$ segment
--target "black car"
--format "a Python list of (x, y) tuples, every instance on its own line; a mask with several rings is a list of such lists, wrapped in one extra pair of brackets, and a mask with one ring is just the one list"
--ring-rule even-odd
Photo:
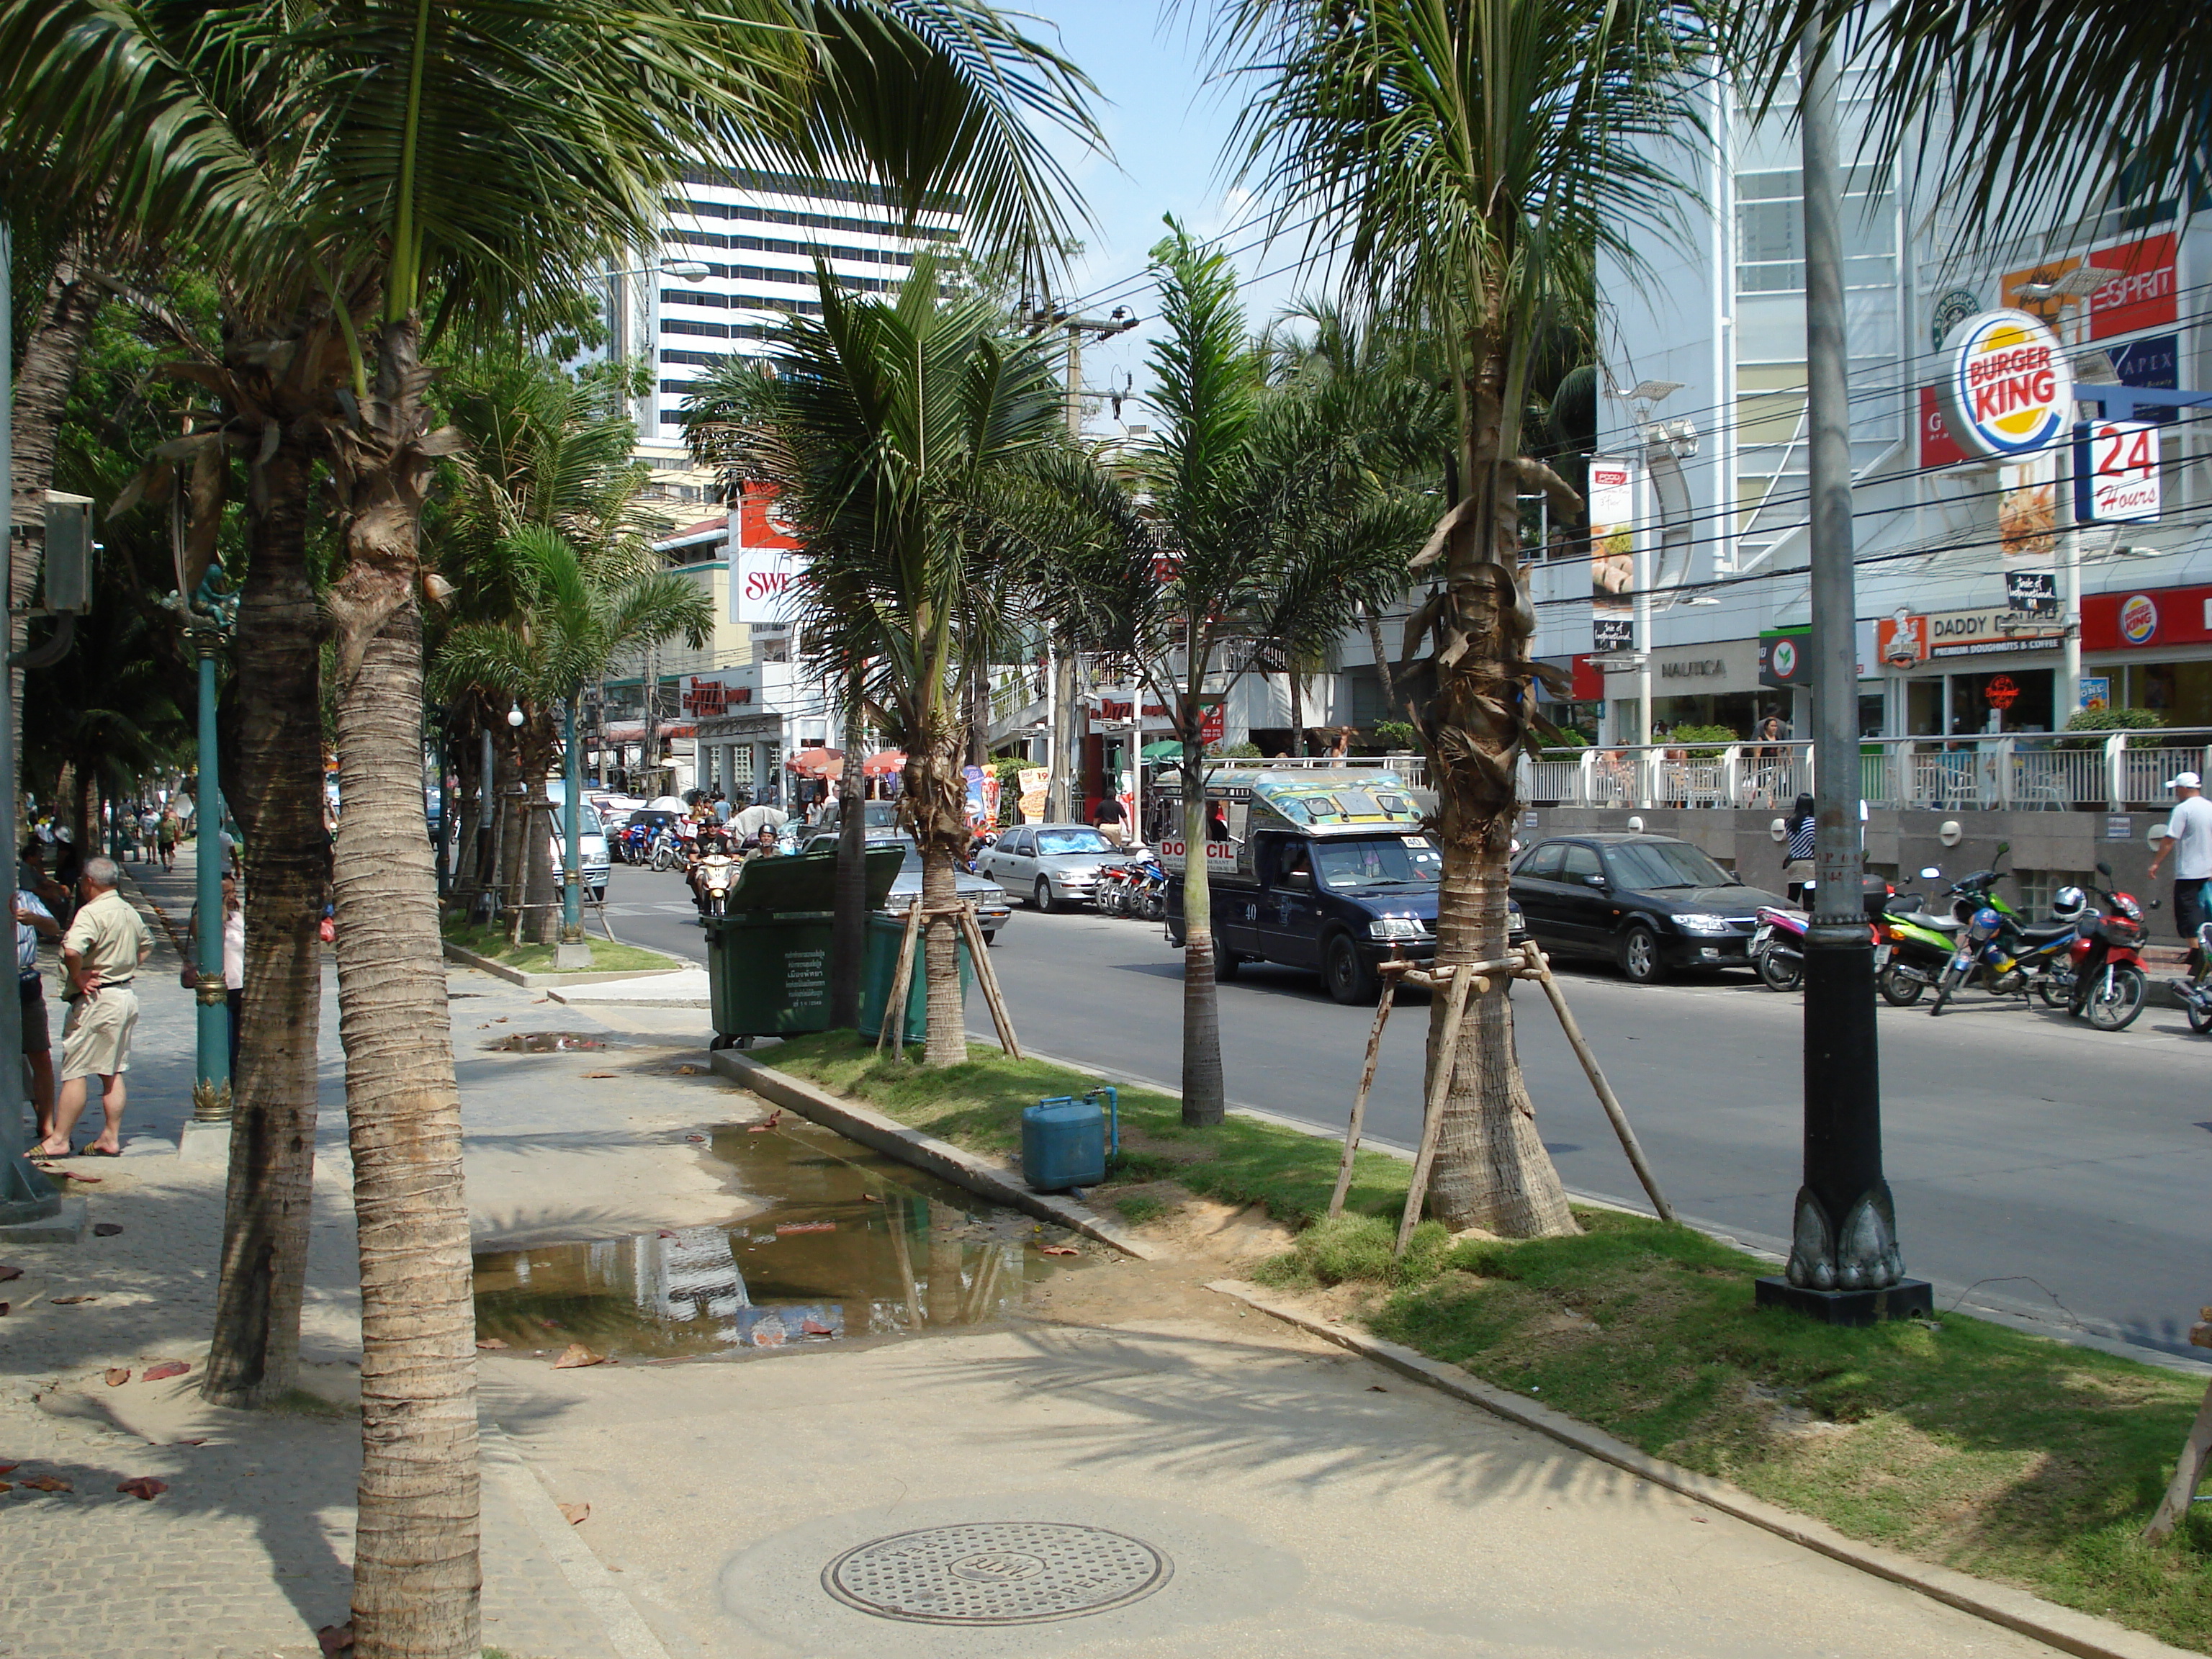
[(1595, 831), (1549, 837), (1524, 851), (1510, 869), (1510, 892), (1523, 913), (1529, 932), (1547, 951), (1560, 955), (1609, 958), (1634, 982), (1652, 982), (1670, 970), (1748, 966), (1747, 948), (1761, 905), (1792, 908), (1784, 897), (1745, 885), (1696, 846), (1680, 839), (1648, 834)]
[[(1434, 958), (1441, 854), (1426, 835), (1397, 828), (1345, 827), (1315, 830), (1255, 830), (1235, 867), (1208, 872), (1218, 977), (1231, 980), (1247, 962), (1267, 962), (1317, 970), (1332, 998), (1341, 1004), (1374, 1003), (1380, 990), (1379, 963), (1396, 957), (1425, 963)], [(1170, 873), (1166, 921), (1167, 939), (1179, 949), (1184, 942), (1182, 876)], [(1526, 937), (1516, 908), (1509, 901), (1507, 923), (1511, 944)]]

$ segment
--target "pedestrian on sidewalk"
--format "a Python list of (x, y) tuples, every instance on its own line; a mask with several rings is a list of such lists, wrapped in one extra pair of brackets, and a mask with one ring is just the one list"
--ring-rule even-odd
[(181, 822), (173, 806), (164, 806), (156, 827), (155, 836), (157, 848), (164, 872), (173, 872), (181, 828)]
[[(221, 882), (223, 912), (222, 940), (223, 975), (228, 1012), (228, 1047), (231, 1073), (234, 1085), (240, 1048), (245, 946), (243, 909), (239, 878), (226, 874)], [(197, 964), (200, 909), (194, 903), (186, 936), (192, 943), (191, 963)], [(195, 966), (186, 972), (191, 989), (198, 987), (197, 970)]]
[(75, 913), (68, 888), (46, 872), (46, 844), (34, 836), (26, 841), (21, 850), (16, 885), (35, 894), (58, 924), (65, 928)]
[(2206, 919), (2204, 893), (2207, 879), (2212, 879), (2212, 804), (2203, 798), (2199, 774), (2185, 770), (2170, 781), (2168, 787), (2178, 798), (2166, 826), (2167, 836), (2150, 860), (2149, 874), (2154, 879), (2169, 854), (2175, 860), (2173, 913), (2181, 939), (2193, 944), (2198, 926)]
[(55, 1108), (55, 1079), (43, 977), (39, 966), (38, 945), (40, 937), (58, 942), (63, 930), (39, 894), (19, 884), (15, 902), (21, 1012), (21, 1048), (31, 1075), (31, 1092), (41, 1146), (52, 1138)]
[(100, 1079), (105, 1126), (82, 1151), (93, 1156), (118, 1156), (130, 1043), (139, 1006), (133, 985), (137, 969), (151, 953), (154, 944), (141, 916), (117, 891), (121, 872), (113, 861), (103, 856), (86, 860), (78, 883), (82, 904), (63, 939), (63, 956), (70, 1006), (64, 1032), (60, 1088), (52, 1134), (40, 1146), (46, 1156), (70, 1156), (72, 1132), (86, 1105), (86, 1079)]
[(1813, 878), (1817, 839), (1817, 827), (1814, 797), (1802, 793), (1784, 825), (1786, 839), (1784, 870), (1785, 890), (1792, 904), (1804, 906), (1807, 882)]

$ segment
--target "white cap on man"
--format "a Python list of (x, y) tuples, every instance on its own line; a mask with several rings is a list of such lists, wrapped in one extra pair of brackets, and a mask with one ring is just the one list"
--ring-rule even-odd
[(2193, 771), (2185, 771), (2178, 775), (2169, 781), (2168, 787), (2173, 789), (2200, 789), (2203, 783), (2198, 774)]

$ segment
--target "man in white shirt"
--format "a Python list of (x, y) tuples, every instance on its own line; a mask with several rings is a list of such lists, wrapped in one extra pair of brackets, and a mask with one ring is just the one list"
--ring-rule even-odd
[(2212, 878), (2212, 803), (2203, 799), (2200, 775), (2194, 772), (2182, 772), (2169, 781), (2178, 800), (2167, 824), (2167, 838), (2153, 855), (2148, 872), (2154, 879), (2170, 854), (2174, 861), (2173, 912), (2182, 939), (2193, 942), (2199, 925), (2206, 919), (2203, 901), (2205, 883)]

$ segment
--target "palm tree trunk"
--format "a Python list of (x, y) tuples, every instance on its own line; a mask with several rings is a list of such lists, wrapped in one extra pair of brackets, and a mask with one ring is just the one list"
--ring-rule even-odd
[(522, 936), (530, 943), (551, 945), (558, 940), (561, 914), (554, 875), (554, 812), (547, 779), (555, 751), (550, 714), (533, 710), (525, 728), (520, 759), (527, 793), (522, 817), (523, 901), (526, 915)]
[(521, 811), (522, 769), (514, 742), (495, 744), (497, 882), (500, 888), (502, 913), (511, 921), (516, 910), (525, 901), (525, 875), (524, 838), (527, 815)]
[(1289, 702), (1291, 729), (1291, 756), (1302, 758), (1306, 753), (1302, 678), (1294, 659), (1288, 663)]
[(454, 793), (457, 814), (450, 842), (453, 867), (448, 908), (464, 916), (471, 915), (482, 886), (483, 874), (477, 842), (482, 823), (480, 742), (466, 702), (455, 706), (452, 760), (456, 780)]
[(265, 507), (257, 513), (236, 639), (240, 737), (226, 793), (253, 852), (252, 886), (246, 906), (246, 964), (225, 1226), (212, 1346), (201, 1391), (210, 1402), (239, 1408), (274, 1406), (295, 1385), (310, 1216), (318, 1103), (321, 946), (318, 930), (331, 864), (322, 819), (321, 620), (305, 551), (310, 477), (308, 456), (288, 438), (260, 468)]
[(1380, 684), (1382, 701), (1386, 718), (1395, 720), (1397, 716), (1397, 702), (1392, 661), (1385, 647), (1379, 613), (1372, 608), (1364, 608), (1364, 619)]
[[(948, 908), (957, 901), (956, 864), (966, 842), (964, 798), (956, 760), (958, 729), (951, 726), (933, 743), (915, 745), (905, 769), (923, 865), (922, 904), (931, 910)], [(921, 940), (927, 1015), (923, 1063), (931, 1066), (959, 1065), (968, 1059), (963, 996), (958, 969), (958, 931), (949, 916), (932, 919), (925, 927)], [(894, 1009), (885, 1018), (899, 1018)]]
[[(1513, 490), (1497, 487), (1503, 436), (1503, 348), (1492, 345), (1480, 361), (1468, 430), (1468, 483), (1489, 495), (1487, 508), (1455, 532), (1446, 550), (1448, 588), (1457, 605), (1450, 618), (1473, 647), (1449, 665), (1438, 665), (1436, 699), (1427, 719), (1443, 856), (1436, 963), (1457, 966), (1504, 956), (1506, 936), (1507, 861), (1516, 800), (1515, 762), (1522, 737), (1517, 684), (1503, 672), (1507, 658), (1518, 655), (1494, 586), (1480, 573), (1494, 562), (1524, 581), (1517, 556), (1517, 505)], [(1477, 1225), (1510, 1237), (1550, 1236), (1578, 1231), (1537, 1127), (1514, 1046), (1509, 979), (1499, 978), (1489, 993), (1468, 997), (1459, 1035), (1457, 1062), (1443, 1108), (1429, 1200), (1430, 1211), (1454, 1231)], [(1447, 998), (1432, 998), (1426, 1075), (1450, 1052)]]
[(1182, 769), (1183, 780), (1185, 842), (1183, 902), (1185, 928), (1182, 1065), (1182, 1123), (1194, 1127), (1217, 1126), (1225, 1118), (1225, 1084), (1219, 1046), (1218, 999), (1214, 950), (1211, 930), (1210, 886), (1206, 861), (1207, 825), (1203, 747), (1195, 730), (1195, 700), (1203, 673), (1193, 672), (1184, 718)]
[(839, 833), (834, 887), (830, 994), (831, 1029), (858, 1029), (866, 939), (865, 806), (860, 755), (866, 734), (862, 676), (856, 667), (848, 676), (844, 730), (845, 765), (841, 781)]
[(329, 602), (340, 630), (337, 745), (347, 799), (336, 853), (340, 1001), (360, 1253), (363, 1349), (361, 1374), (364, 1455), (359, 1482), (352, 1624), (360, 1659), (474, 1659), (480, 1650), (479, 1497), (470, 1236), (463, 1184), (461, 1126), (422, 786), (422, 638), (417, 602), (419, 509), (431, 474), (417, 328), (411, 319), (380, 330), (374, 394), (341, 434), (348, 565)]

